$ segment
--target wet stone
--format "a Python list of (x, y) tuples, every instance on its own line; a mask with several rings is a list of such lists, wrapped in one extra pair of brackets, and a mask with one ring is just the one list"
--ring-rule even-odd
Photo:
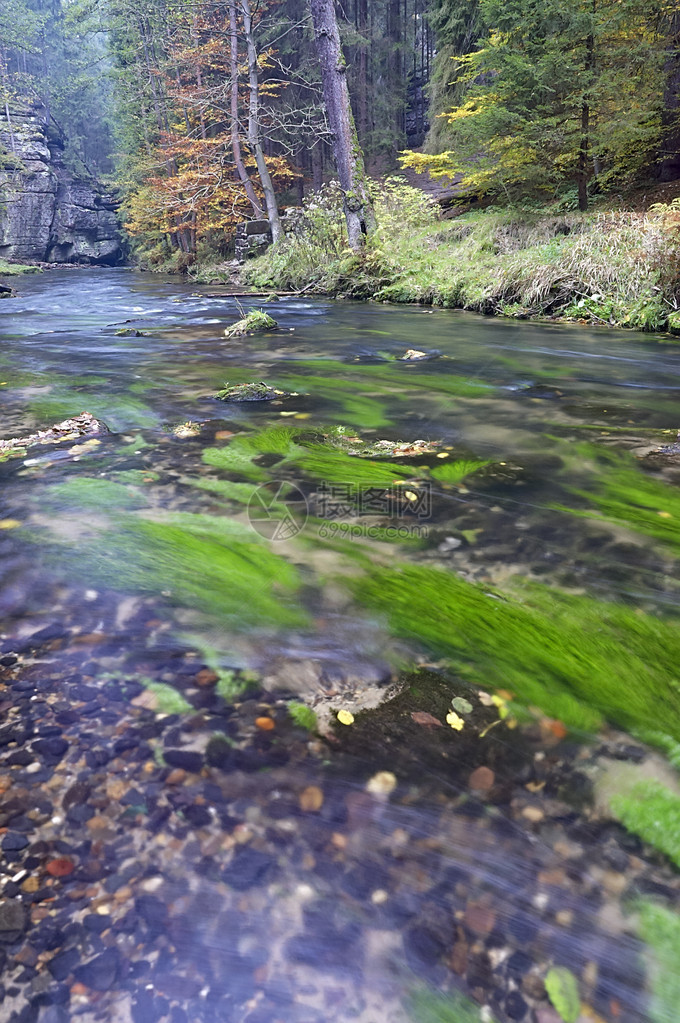
[(256, 885), (260, 885), (266, 882), (273, 871), (275, 864), (274, 858), (270, 855), (261, 851), (245, 847), (237, 849), (231, 862), (223, 873), (223, 879), (233, 888), (238, 891), (244, 891)]
[(18, 940), (23, 933), (27, 925), (27, 914), (23, 905), (16, 901), (8, 901), (0, 902), (0, 943), (10, 944)]
[(106, 991), (113, 987), (117, 980), (121, 966), (121, 957), (116, 949), (108, 949), (100, 955), (76, 968), (75, 973), (76, 980), (97, 991)]
[(47, 968), (54, 979), (60, 982), (66, 980), (79, 963), (81, 957), (79, 951), (74, 948), (70, 948), (57, 953), (47, 964)]
[(3, 852), (16, 852), (28, 847), (29, 841), (24, 834), (17, 832), (10, 832), (12, 831), (6, 833), (2, 840), (2, 848)]
[(200, 753), (188, 750), (174, 749), (164, 749), (163, 753), (165, 761), (169, 766), (182, 769), (190, 773), (199, 773), (203, 765), (203, 757)]

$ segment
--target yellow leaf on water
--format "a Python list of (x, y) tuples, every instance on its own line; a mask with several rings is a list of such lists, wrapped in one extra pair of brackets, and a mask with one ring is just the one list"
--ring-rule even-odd
[(417, 494), (411, 491), (405, 491), (405, 496), (410, 502), (417, 501)]
[(666, 518), (673, 518), (672, 514), (666, 511), (660, 511), (657, 513), (659, 517)]
[(309, 418), (310, 418), (310, 413), (296, 413), (294, 418), (303, 420)]
[(7, 530), (15, 528), (21, 526), (21, 522), (19, 520), (11, 519), (0, 520), (0, 530)]
[(463, 728), (465, 723), (463, 718), (453, 711), (451, 711), (446, 715), (446, 720), (450, 727), (454, 729), (459, 731)]
[(349, 711), (345, 710), (340, 710), (337, 715), (337, 719), (341, 724), (345, 725), (349, 725), (353, 724), (354, 720), (353, 714)]

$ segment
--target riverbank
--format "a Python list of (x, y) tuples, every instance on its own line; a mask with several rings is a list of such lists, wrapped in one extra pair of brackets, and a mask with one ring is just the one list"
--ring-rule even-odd
[[(680, 332), (677, 297), (680, 286), (680, 251), (672, 206), (659, 209), (651, 200), (632, 209), (603, 208), (584, 213), (547, 207), (535, 210), (491, 207), (442, 219), (438, 204), (418, 190), (389, 178), (377, 203), (380, 226), (361, 257), (348, 252), (344, 242), (341, 215), (336, 196), (329, 190), (305, 204), (295, 235), (242, 268), (240, 282), (258, 288), (295, 290), (304, 287), (308, 293), (457, 308), (522, 319), (543, 318), (631, 328), (638, 330)], [(225, 280), (230, 270), (204, 267), (191, 274), (200, 282)]]

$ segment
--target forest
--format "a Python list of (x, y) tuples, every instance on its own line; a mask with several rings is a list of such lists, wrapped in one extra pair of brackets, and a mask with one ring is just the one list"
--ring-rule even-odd
[[(347, 241), (335, 214), (351, 186), (341, 180), (342, 197), (321, 190), (337, 177), (333, 144), (338, 138), (337, 111), (330, 119), (319, 40), (326, 38), (307, 5), (295, 1), (152, 0), (142, 6), (123, 0), (5, 0), (0, 13), (0, 85), (10, 141), (3, 159), (12, 163), (12, 105), (30, 96), (40, 102), (45, 123), (62, 137), (66, 162), (75, 172), (103, 181), (117, 196), (132, 258), (142, 265), (202, 272), (233, 255), (234, 233), (240, 221), (267, 219), (274, 243), (304, 232), (327, 270)], [(483, 209), (512, 211), (514, 222), (535, 223), (538, 213), (567, 215), (563, 232), (587, 231), (588, 220), (568, 220), (573, 212), (632, 210), (630, 195), (680, 177), (680, 13), (674, 0), (652, 5), (644, 0), (512, 0), (358, 0), (329, 11), (340, 35), (338, 82), (348, 89), (353, 117), (344, 146), (360, 155), (372, 182), (365, 203), (404, 208), (418, 227), (428, 222), (437, 200), (454, 214)], [(337, 291), (344, 275), (355, 292), (375, 293), (388, 285), (391, 298), (403, 297), (394, 268), (385, 257), (380, 268), (365, 269), (363, 278), (345, 267), (318, 284)], [(656, 281), (670, 305), (636, 314), (616, 283), (606, 319), (623, 320), (622, 301), (636, 326), (663, 326), (662, 313), (674, 309), (674, 282)], [(290, 252), (255, 277), (283, 287), (308, 274), (310, 261)], [(678, 216), (672, 192), (660, 190), (656, 226), (663, 242), (674, 242)], [(433, 301), (474, 305), (473, 287), (460, 286), (458, 300), (442, 292), (439, 280), (429, 280)], [(359, 249), (376, 225), (373, 212), (350, 246)], [(649, 224), (634, 224), (644, 250), (650, 249)], [(507, 290), (495, 304), (532, 305)], [(645, 267), (643, 275), (663, 278), (668, 269)], [(389, 227), (381, 252), (397, 241)], [(411, 253), (396, 253), (398, 262), (417, 262)], [(429, 295), (408, 291), (409, 299), (429, 299)], [(302, 224), (294, 211), (308, 204)], [(617, 232), (632, 228), (618, 219)], [(400, 183), (415, 189), (395, 193)], [(595, 281), (594, 294), (608, 291)]]

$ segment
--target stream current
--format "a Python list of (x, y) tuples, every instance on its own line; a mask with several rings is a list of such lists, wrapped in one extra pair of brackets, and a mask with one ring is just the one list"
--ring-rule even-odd
[[(680, 363), (676, 347), (654, 338), (581, 326), (524, 324), (443, 310), (285, 297), (275, 302), (239, 299), (161, 275), (93, 268), (21, 277), (18, 297), (0, 304), (0, 438), (23, 437), (87, 410), (111, 432), (29, 449), (0, 463), (0, 962), (4, 970), (1, 1020), (249, 1023), (559, 1021), (551, 976), (572, 987), (570, 1020), (667, 1023), (674, 1019), (662, 982), (670, 961), (649, 937), (655, 911), (675, 911), (680, 887), (672, 862), (621, 825), (614, 803), (642, 778), (678, 791), (674, 770), (643, 739), (680, 753), (680, 703), (672, 668), (680, 591), (676, 439)], [(276, 317), (278, 330), (227, 341), (223, 330), (251, 307)], [(282, 392), (268, 401), (217, 401), (219, 388), (256, 381)]]

